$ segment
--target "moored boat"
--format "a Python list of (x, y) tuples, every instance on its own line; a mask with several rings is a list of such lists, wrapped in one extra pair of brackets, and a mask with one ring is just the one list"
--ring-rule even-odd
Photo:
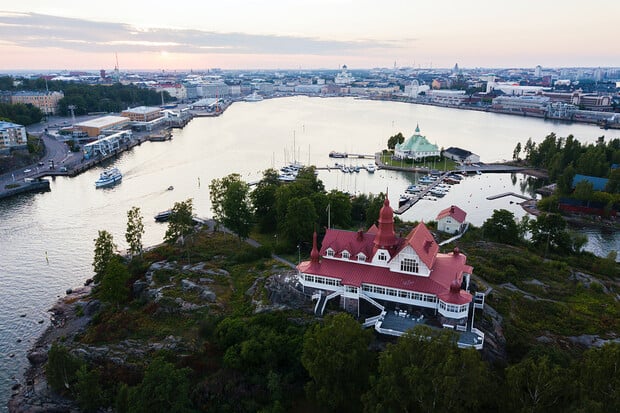
[(156, 214), (154, 218), (156, 222), (163, 222), (168, 221), (172, 213), (172, 210), (170, 209), (168, 210), (162, 211), (157, 214)]
[(96, 180), (95, 184), (96, 188), (100, 188), (114, 185), (122, 180), (122, 175), (118, 168), (114, 167), (115, 168), (106, 169), (101, 173), (99, 179)]

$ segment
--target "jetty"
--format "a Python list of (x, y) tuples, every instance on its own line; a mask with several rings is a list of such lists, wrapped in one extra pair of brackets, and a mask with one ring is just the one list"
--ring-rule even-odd
[(436, 180), (430, 184), (424, 189), (417, 194), (410, 197), (408, 201), (401, 206), (396, 210), (394, 210), (394, 214), (398, 214), (399, 215), (405, 212), (418, 202), (421, 199), (426, 195), (439, 184), (442, 183), (445, 177), (451, 173), (449, 172), (445, 172), (439, 176), (437, 180)]
[(486, 197), (487, 200), (493, 200), (508, 196), (512, 196), (528, 201), (532, 200), (532, 198), (519, 194), (512, 192), (507, 192), (503, 193)]

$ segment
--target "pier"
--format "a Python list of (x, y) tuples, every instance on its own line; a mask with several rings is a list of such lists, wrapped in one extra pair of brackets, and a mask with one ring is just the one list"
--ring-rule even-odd
[(396, 210), (394, 210), (394, 214), (398, 214), (399, 215), (405, 212), (409, 209), (425, 196), (433, 189), (439, 184), (443, 182), (444, 178), (451, 172), (445, 172), (439, 176), (437, 180), (430, 184), (423, 190), (417, 194), (411, 197), (406, 203), (401, 206)]
[(505, 192), (507, 193), (503, 193), (486, 197), (487, 200), (493, 200), (508, 196), (512, 196), (528, 201), (532, 200), (532, 198), (519, 194), (512, 192)]

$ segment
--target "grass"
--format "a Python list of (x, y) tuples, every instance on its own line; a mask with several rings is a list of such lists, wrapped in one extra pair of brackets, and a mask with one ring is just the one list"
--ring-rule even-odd
[(457, 164), (453, 160), (445, 158), (441, 160), (433, 161), (418, 162), (414, 162), (411, 160), (395, 160), (391, 158), (393, 156), (390, 154), (383, 154), (381, 157), (381, 161), (385, 164), (390, 166), (401, 167), (411, 167), (422, 168), (435, 169), (443, 171), (447, 171), (457, 169)]

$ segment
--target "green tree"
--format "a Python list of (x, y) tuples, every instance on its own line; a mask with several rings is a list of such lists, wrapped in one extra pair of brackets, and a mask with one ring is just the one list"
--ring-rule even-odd
[(225, 218), (223, 222), (225, 226), (237, 234), (240, 239), (244, 239), (248, 237), (252, 221), (252, 215), (250, 207), (249, 194), (249, 186), (244, 182), (234, 182), (228, 189), (226, 199), (224, 203)]
[(108, 264), (98, 287), (99, 294), (102, 300), (112, 303), (117, 305), (126, 301), (129, 295), (129, 287), (127, 284), (130, 278), (130, 274), (128, 268), (117, 258), (111, 260)]
[(570, 194), (572, 191), (572, 185), (575, 174), (575, 170), (571, 163), (569, 164), (558, 177), (557, 181), (557, 185), (558, 189), (561, 194)]
[(366, 210), (366, 226), (369, 227), (377, 223), (379, 216), (380, 211), (383, 206), (384, 200), (386, 195), (382, 192), (377, 195), (370, 194), (369, 198), (369, 202), (368, 206)]
[(540, 248), (544, 248), (545, 253), (550, 249), (562, 252), (572, 252), (573, 248), (570, 235), (566, 230), (566, 223), (560, 215), (556, 214), (541, 214), (534, 220), (530, 221), (531, 240), (534, 245)]
[(509, 366), (506, 370), (506, 382), (508, 399), (514, 411), (531, 413), (540, 412), (565, 412), (568, 404), (566, 399), (569, 382), (567, 369), (553, 363), (547, 355), (539, 357), (528, 357), (517, 364)]
[(482, 227), (485, 237), (498, 242), (514, 245), (518, 243), (520, 239), (519, 235), (520, 231), (513, 213), (504, 209), (494, 210), (491, 218), (487, 219), (484, 223)]
[(403, 143), (405, 139), (401, 131), (395, 135), (389, 137), (387, 144), (388, 149), (394, 150), (396, 145), (397, 144), (401, 144)]
[(573, 197), (577, 199), (586, 201), (592, 199), (593, 193), (594, 193), (593, 186), (590, 182), (584, 180), (577, 183), (573, 192)]
[(241, 180), (239, 174), (232, 174), (224, 178), (213, 180), (210, 185), (210, 191), (212, 206), (216, 219), (224, 224), (224, 226), (236, 233), (241, 238), (247, 238), (251, 225), (251, 213), (249, 195), (249, 185)]
[(95, 412), (98, 408), (102, 407), (105, 402), (103, 395), (103, 390), (101, 386), (101, 376), (97, 370), (83, 363), (82, 366), (77, 370), (76, 375), (77, 381), (75, 386), (76, 394), (76, 400), (82, 411), (87, 412)]
[(254, 217), (258, 224), (259, 231), (263, 233), (268, 232), (275, 232), (277, 228), (276, 194), (278, 188), (281, 184), (278, 178), (278, 172), (273, 169), (269, 169), (263, 172), (263, 177), (258, 183), (251, 193), (250, 196), (254, 213)]
[(342, 192), (336, 190), (332, 190), (327, 195), (327, 199), (329, 207), (330, 218), (332, 226), (338, 226), (342, 228), (349, 228), (351, 224), (351, 214), (352, 206), (350, 197)]
[(605, 190), (605, 191), (613, 194), (617, 194), (620, 193), (620, 168), (617, 168), (612, 170), (609, 176), (609, 180), (606, 185)]
[(356, 412), (360, 411), (360, 397), (366, 390), (368, 386), (368, 378), (373, 366), (373, 356), (369, 349), (369, 345), (372, 337), (370, 331), (362, 329), (359, 323), (346, 313), (340, 313), (333, 316), (326, 317), (323, 324), (314, 324), (306, 333), (304, 339), (301, 358), (302, 363), (310, 375), (311, 380), (306, 387), (307, 394), (330, 411), (345, 411)]
[(311, 239), (318, 217), (313, 204), (309, 198), (306, 197), (302, 198), (294, 198), (290, 200), (284, 222), (285, 236), (286, 234), (288, 240), (293, 243), (298, 243), (302, 241)]
[(145, 233), (143, 221), (143, 216), (141, 215), (140, 208), (133, 206), (127, 213), (127, 230), (126, 228), (125, 238), (129, 246), (129, 251), (131, 256), (137, 255), (141, 255), (143, 247), (142, 242), (142, 235)]
[(105, 272), (108, 264), (112, 259), (114, 257), (117, 246), (114, 244), (112, 235), (107, 230), (100, 230), (98, 233), (98, 237), (94, 240), (95, 244), (94, 255), (92, 264), (94, 269), (95, 275), (94, 279), (98, 282)]
[(191, 198), (184, 201), (175, 203), (172, 209), (164, 239), (166, 242), (171, 243), (175, 242), (180, 237), (185, 237), (193, 232), (194, 228), (193, 217), (193, 202)]
[(210, 198), (212, 205), (212, 210), (214, 214), (214, 219), (219, 222), (223, 222), (225, 217), (224, 204), (226, 198), (226, 194), (229, 187), (233, 182), (241, 182), (241, 175), (234, 173), (226, 176), (220, 179), (213, 179), (209, 186)]
[(51, 347), (48, 353), (48, 359), (45, 370), (47, 381), (53, 390), (61, 394), (67, 394), (73, 390), (73, 386), (77, 378), (76, 374), (81, 364), (80, 360), (76, 357), (70, 354), (66, 347), (58, 343), (54, 342)]
[(186, 368), (182, 369), (176, 368), (173, 364), (166, 361), (163, 357), (159, 356), (152, 360), (146, 370), (142, 382), (130, 393), (130, 413), (180, 413), (191, 412), (191, 403), (189, 397), (189, 392), (190, 388), (189, 377), (190, 370)]
[(363, 398), (365, 412), (466, 412), (483, 410), (494, 389), (487, 366), (474, 349), (463, 350), (456, 346), (454, 333), (448, 330), (434, 331), (427, 327), (421, 326), (399, 338), (396, 344), (390, 344), (380, 355), (377, 375), (371, 379), (371, 389)]
[(616, 412), (620, 411), (620, 343), (609, 343), (599, 348), (592, 348), (585, 352), (583, 359), (579, 366), (579, 370), (580, 400), (584, 411), (593, 412)]
[(521, 144), (522, 143), (518, 142), (513, 152), (513, 160), (517, 161), (520, 160), (520, 154), (522, 149)]

